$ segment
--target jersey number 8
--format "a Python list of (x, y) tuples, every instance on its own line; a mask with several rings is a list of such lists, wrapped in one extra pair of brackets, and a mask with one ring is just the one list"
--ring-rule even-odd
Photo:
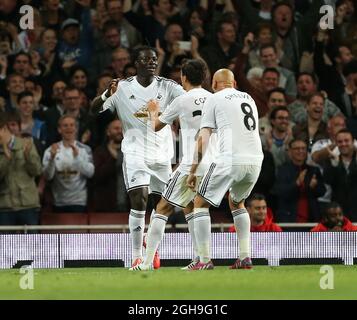
[(251, 106), (247, 103), (242, 103), (241, 106), (242, 112), (245, 114), (244, 119), (244, 124), (246, 128), (250, 131), (252, 131), (256, 129), (256, 121), (253, 115), (253, 111)]

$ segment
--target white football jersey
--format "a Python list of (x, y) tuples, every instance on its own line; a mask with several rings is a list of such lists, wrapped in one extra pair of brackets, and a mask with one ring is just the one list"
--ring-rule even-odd
[(201, 122), (201, 128), (209, 127), (207, 128), (217, 129), (217, 153), (215, 157), (215, 161), (232, 165), (261, 165), (263, 158), (261, 142), (259, 134), (258, 115), (256, 104), (249, 94), (237, 90), (233, 88), (226, 88), (208, 97), (206, 101)]
[(181, 164), (190, 165), (193, 163), (196, 140), (197, 135), (200, 128), (201, 119), (205, 101), (212, 93), (202, 88), (194, 88), (177, 98), (170, 104), (159, 118), (160, 121), (167, 124), (172, 124), (173, 121), (178, 118), (180, 122), (180, 127), (182, 146), (182, 155)]
[(167, 161), (173, 157), (173, 141), (171, 128), (168, 126), (155, 133), (152, 128), (145, 108), (148, 101), (155, 98), (159, 103), (161, 112), (164, 112), (167, 106), (177, 97), (185, 93), (185, 90), (179, 85), (175, 81), (160, 77), (155, 77), (151, 84), (145, 88), (139, 84), (135, 76), (119, 82), (117, 91), (104, 102), (103, 111), (110, 109), (113, 113), (116, 109), (119, 118), (122, 122), (123, 130), (122, 152), (136, 156), (149, 162), (163, 162)]

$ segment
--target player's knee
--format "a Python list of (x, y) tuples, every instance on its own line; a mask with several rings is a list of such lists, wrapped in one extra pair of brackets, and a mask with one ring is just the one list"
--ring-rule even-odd
[(173, 209), (172, 205), (165, 200), (166, 199), (161, 199), (158, 203), (156, 209), (157, 213), (168, 216), (169, 215), (172, 213)]
[(147, 198), (148, 198), (147, 194), (144, 190), (140, 189), (136, 190), (134, 190), (129, 193), (131, 204), (132, 209), (139, 210), (146, 210), (147, 202)]

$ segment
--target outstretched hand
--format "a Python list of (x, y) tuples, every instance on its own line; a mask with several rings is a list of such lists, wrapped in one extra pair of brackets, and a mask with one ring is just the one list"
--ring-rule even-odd
[(191, 190), (195, 191), (196, 183), (197, 179), (195, 175), (193, 174), (189, 174), (187, 178), (186, 182), (187, 188), (188, 186)]

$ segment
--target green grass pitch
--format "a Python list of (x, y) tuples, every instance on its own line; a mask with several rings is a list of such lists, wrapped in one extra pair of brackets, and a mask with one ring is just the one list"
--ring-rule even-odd
[(308, 266), (282, 266), (278, 267), (258, 266), (251, 270), (230, 270), (226, 267), (217, 267), (213, 270), (199, 271), (184, 271), (174, 267), (165, 267), (156, 271), (138, 272), (131, 272), (123, 268), (89, 268), (57, 269), (34, 269), (34, 290), (23, 290), (19, 288), (22, 275), (19, 270), (0, 270), (0, 299), (142, 299), (199, 299), (221, 299), (225, 300), (248, 299), (357, 299), (357, 266), (350, 266), (334, 265), (334, 289), (320, 289), (320, 280), (323, 276), (318, 265)]

